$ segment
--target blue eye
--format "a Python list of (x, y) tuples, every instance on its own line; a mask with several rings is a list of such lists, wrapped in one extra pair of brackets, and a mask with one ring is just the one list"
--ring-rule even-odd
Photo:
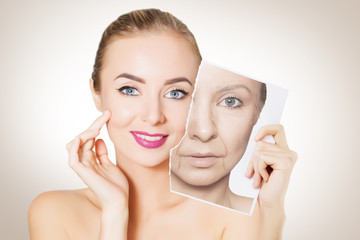
[(171, 91), (164, 96), (171, 99), (181, 99), (185, 97), (188, 93), (188, 92), (181, 90), (175, 90)]
[(221, 106), (223, 106), (231, 108), (236, 108), (241, 106), (242, 105), (242, 101), (235, 97), (228, 97), (226, 98), (222, 101), (220, 103)]
[(140, 94), (138, 90), (132, 87), (129, 86), (125, 86), (118, 89), (118, 90), (124, 94), (130, 96), (136, 96)]

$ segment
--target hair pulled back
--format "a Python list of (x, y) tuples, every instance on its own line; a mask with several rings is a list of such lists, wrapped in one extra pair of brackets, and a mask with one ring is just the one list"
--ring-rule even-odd
[(100, 41), (93, 68), (92, 77), (95, 91), (100, 91), (100, 74), (103, 63), (103, 60), (106, 48), (114, 37), (128, 37), (145, 32), (152, 32), (156, 33), (167, 32), (178, 34), (186, 39), (189, 43), (194, 52), (199, 58), (199, 64), (201, 60), (201, 55), (195, 38), (186, 25), (170, 13), (162, 11), (158, 9), (143, 9), (141, 10), (136, 10), (122, 15), (110, 24), (105, 30)]

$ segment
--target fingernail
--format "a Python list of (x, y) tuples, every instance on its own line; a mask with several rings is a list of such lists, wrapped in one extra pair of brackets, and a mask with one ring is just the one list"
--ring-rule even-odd
[(104, 117), (105, 116), (109, 115), (110, 111), (108, 110), (107, 110), (103, 112)]

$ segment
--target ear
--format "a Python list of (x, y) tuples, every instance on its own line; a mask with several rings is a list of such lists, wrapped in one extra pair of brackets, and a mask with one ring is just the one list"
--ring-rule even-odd
[(95, 104), (98, 111), (103, 112), (102, 102), (100, 97), (100, 93), (95, 91), (94, 86), (94, 82), (92, 78), (90, 78), (89, 83), (91, 91), (92, 96)]

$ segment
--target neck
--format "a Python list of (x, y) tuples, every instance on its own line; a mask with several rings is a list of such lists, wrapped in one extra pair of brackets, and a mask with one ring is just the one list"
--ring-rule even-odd
[(191, 185), (185, 182), (175, 175), (176, 174), (171, 173), (171, 179), (172, 189), (177, 192), (192, 196), (203, 200), (215, 203), (220, 205), (227, 206), (231, 203), (229, 197), (231, 193), (229, 186), (229, 179), (230, 175), (229, 174), (225, 176), (218, 181), (210, 185), (202, 186), (197, 186)]
[(169, 160), (164, 161), (160, 164), (156, 166), (150, 167), (143, 166), (130, 160), (125, 160), (117, 150), (116, 153), (117, 164), (126, 176), (129, 183), (129, 210), (130, 216), (135, 216), (138, 218), (145, 218), (155, 212), (175, 206), (185, 200), (184, 198), (176, 194), (170, 192), (169, 164)]

